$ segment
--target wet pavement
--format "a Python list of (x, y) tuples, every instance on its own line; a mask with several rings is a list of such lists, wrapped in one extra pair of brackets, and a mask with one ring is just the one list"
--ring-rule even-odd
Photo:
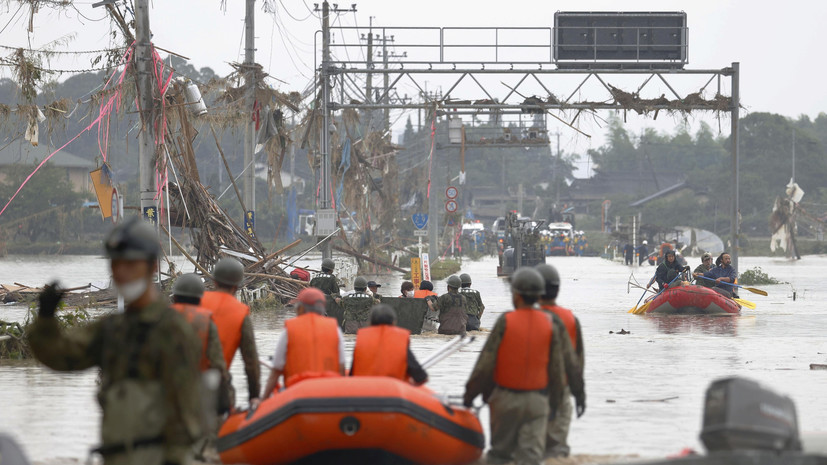
[[(827, 308), (822, 304), (827, 294), (821, 287), (821, 272), (827, 265), (827, 257), (807, 257), (799, 262), (762, 258), (741, 258), (741, 269), (760, 266), (771, 276), (793, 283), (798, 300), (792, 301), (792, 285), (755, 286), (769, 291), (769, 298), (742, 292), (741, 297), (759, 305), (735, 317), (673, 316), (636, 316), (625, 313), (637, 302), (640, 291), (627, 292), (627, 279), (633, 270), (640, 282), (646, 282), (655, 268), (632, 268), (597, 258), (550, 258), (563, 277), (559, 304), (574, 309), (584, 328), (588, 406), (586, 415), (573, 423), (570, 440), (574, 454), (637, 454), (644, 457), (662, 457), (688, 447), (703, 450), (698, 439), (704, 391), (713, 379), (735, 375), (750, 377), (792, 397), (797, 403), (801, 431), (827, 431), (827, 406), (822, 397), (827, 371), (809, 371), (809, 363), (827, 363)], [(94, 400), (96, 371), (70, 374), (56, 373), (30, 362), (0, 361), (0, 429), (15, 436), (33, 459), (83, 458), (98, 439), (99, 408)], [(42, 284), (52, 277), (60, 277), (68, 287), (109, 278), (105, 260), (92, 257), (8, 257), (0, 260), (0, 283)], [(496, 258), (487, 258), (480, 261), (465, 261), (462, 270), (471, 274), (487, 308), (482, 328), (490, 328), (499, 314), (510, 307), (507, 281), (496, 277)], [(484, 330), (472, 344), (430, 370), (430, 387), (438, 392), (460, 395), (485, 338)], [(286, 318), (285, 312), (256, 312), (254, 318), (260, 354), (271, 355)], [(447, 341), (449, 336), (413, 336), (412, 349), (421, 358)], [(400, 275), (367, 276), (383, 284), (382, 295), (399, 295)], [(0, 320), (24, 319), (28, 309), (21, 306), (0, 306)], [(237, 391), (246, 392), (242, 363), (237, 358), (231, 367)], [(487, 409), (483, 408), (480, 415), (487, 428)], [(437, 282), (436, 291), (445, 292), (444, 282)], [(352, 348), (353, 336), (347, 336), (348, 351)], [(623, 329), (631, 334), (609, 334)]]

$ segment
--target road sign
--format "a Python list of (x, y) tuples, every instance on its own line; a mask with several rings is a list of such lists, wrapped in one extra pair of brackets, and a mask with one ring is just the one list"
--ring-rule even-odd
[(414, 236), (417, 237), (427, 237), (428, 235), (428, 230), (426, 229), (422, 229), (418, 230), (414, 230)]
[(431, 281), (430, 269), (429, 254), (424, 252), (421, 257), (422, 267), (422, 279), (427, 281)]
[(445, 208), (448, 213), (454, 213), (458, 210), (458, 205), (456, 201), (454, 200), (447, 200), (445, 204)]
[(446, 197), (449, 199), (455, 199), (458, 195), (458, 189), (455, 187), (451, 186), (446, 189)]
[(417, 257), (412, 257), (411, 260), (411, 280), (414, 286), (414, 289), (418, 289), (422, 281), (422, 275), (421, 260)]
[(420, 213), (412, 215), (413, 223), (416, 228), (421, 230), (426, 228), (428, 223), (428, 214)]

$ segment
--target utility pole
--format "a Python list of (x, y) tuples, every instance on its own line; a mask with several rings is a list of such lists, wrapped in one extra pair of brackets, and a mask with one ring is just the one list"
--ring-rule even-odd
[(255, 229), (255, 174), (254, 145), (255, 133), (252, 119), (255, 102), (256, 75), (255, 68), (255, 49), (254, 24), (255, 0), (246, 0), (245, 23), (245, 59), (244, 63), (246, 92), (245, 105), (244, 156), (244, 170), (243, 183), (245, 212), (244, 217), (244, 227), (248, 235), (253, 236)]
[(737, 62), (732, 63), (731, 118), (731, 129), (732, 171), (733, 187), (731, 213), (731, 252), (732, 265), (737, 271), (738, 265), (740, 225), (739, 182), (739, 117), (740, 101), (739, 82), (740, 74), (739, 70), (740, 64)]
[(562, 165), (561, 160), (560, 138), (561, 134), (559, 130), (555, 132), (557, 145), (557, 154), (554, 163), (553, 167), (552, 180), (552, 184), (555, 189), (555, 210), (559, 208), (560, 196), (560, 191), (558, 179), (558, 172)]
[(136, 52), (135, 59), (137, 74), (137, 85), (141, 127), (139, 134), (139, 169), (140, 201), (143, 218), (157, 227), (158, 222), (157, 213), (156, 156), (152, 121), (154, 110), (152, 71), (152, 50), (148, 4), (148, 0), (135, 0)]
[[(384, 80), (383, 85), (384, 91), (383, 96), (384, 94), (383, 104), (388, 106), (390, 97), (389, 94), (389, 74), (384, 72)], [(383, 49), (383, 66), (386, 71), (388, 67), (388, 59), (389, 57), (387, 48), (388, 38), (383, 35), (382, 45)], [(386, 106), (384, 110), (384, 134), (388, 136), (390, 128), (390, 123), (389, 119), (390, 115), (390, 109)], [(394, 40), (391, 37), (390, 41)]]

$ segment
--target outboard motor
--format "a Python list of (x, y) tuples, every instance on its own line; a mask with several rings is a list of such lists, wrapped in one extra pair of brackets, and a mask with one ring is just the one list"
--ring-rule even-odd
[(801, 451), (796, 411), (794, 403), (789, 397), (780, 395), (763, 387), (755, 381), (734, 377), (717, 380), (712, 383), (706, 393), (701, 440), (710, 453), (726, 451), (759, 450), (780, 452)]

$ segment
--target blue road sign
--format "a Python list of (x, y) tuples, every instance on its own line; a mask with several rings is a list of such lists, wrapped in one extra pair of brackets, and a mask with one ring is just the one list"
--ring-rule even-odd
[(421, 213), (417, 213), (412, 215), (413, 223), (417, 229), (423, 229), (427, 227), (428, 221), (428, 214)]

